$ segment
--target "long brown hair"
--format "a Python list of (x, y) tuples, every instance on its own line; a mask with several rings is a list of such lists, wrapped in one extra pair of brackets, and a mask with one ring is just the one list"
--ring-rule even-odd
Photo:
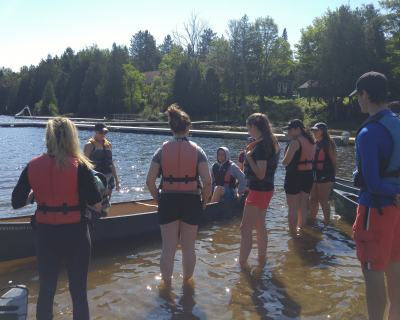
[(186, 131), (186, 126), (191, 125), (191, 121), (188, 115), (182, 110), (181, 110), (177, 104), (171, 104), (173, 105), (169, 106), (165, 114), (167, 114), (169, 119), (169, 127), (171, 128), (174, 133), (182, 133)]
[(55, 156), (56, 164), (56, 168), (60, 167), (64, 170), (68, 170), (67, 157), (69, 156), (77, 158), (79, 162), (86, 165), (89, 169), (93, 169), (94, 165), (89, 160), (83, 153), (80, 147), (80, 144), (76, 127), (69, 119), (58, 117), (59, 118), (50, 119), (46, 127), (46, 139), (47, 155), (51, 154)]
[(322, 130), (322, 140), (324, 141), (324, 145), (323, 145), (325, 156), (327, 156), (329, 152), (330, 148), (331, 149), (336, 153), (336, 145), (332, 138), (331, 138), (329, 134), (326, 130)]
[(266, 154), (269, 156), (275, 154), (275, 146), (279, 144), (277, 139), (272, 132), (271, 125), (268, 118), (265, 114), (258, 113), (254, 113), (247, 118), (246, 123), (249, 127), (253, 125), (257, 127), (259, 131), (261, 131), (263, 138), (262, 144)]
[(300, 127), (301, 133), (311, 144), (315, 144), (315, 140), (313, 135), (309, 127), (305, 125), (304, 124), (304, 128)]

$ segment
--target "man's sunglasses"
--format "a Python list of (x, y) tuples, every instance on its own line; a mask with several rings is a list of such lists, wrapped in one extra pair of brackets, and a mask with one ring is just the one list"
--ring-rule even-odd
[(103, 134), (105, 135), (109, 132), (105, 131), (99, 131), (99, 134)]

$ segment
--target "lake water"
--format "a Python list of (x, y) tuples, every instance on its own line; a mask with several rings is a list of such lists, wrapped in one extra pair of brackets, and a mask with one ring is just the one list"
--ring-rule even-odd
[[(181, 250), (177, 250), (172, 289), (160, 288), (159, 260), (161, 252), (161, 240), (159, 236), (146, 238), (112, 246), (98, 247), (93, 248), (88, 280), (89, 305), (92, 319), (367, 319), (363, 277), (355, 252), (355, 245), (352, 235), (351, 223), (335, 215), (332, 202), (333, 221), (327, 226), (320, 222), (307, 225), (298, 237), (292, 237), (287, 230), (287, 205), (283, 188), (284, 168), (280, 164), (275, 179), (276, 190), (266, 217), (269, 238), (267, 263), (260, 264), (257, 260), (255, 243), (249, 259), (248, 267), (242, 269), (237, 262), (239, 252), (241, 212), (233, 212), (200, 226), (196, 242), (197, 263), (192, 284), (182, 286)], [(153, 153), (169, 137), (163, 136), (120, 133), (111, 132), (106, 136), (113, 145), (114, 159), (122, 187), (120, 191), (113, 193), (113, 202), (117, 202), (149, 198), (150, 194), (145, 185), (146, 172)], [(45, 128), (0, 128), (0, 145), (2, 152), (0, 167), (0, 217), (31, 214), (35, 210), (33, 205), (17, 210), (11, 209), (11, 193), (24, 166), (33, 158), (45, 151), (44, 139)], [(39, 284), (36, 257), (0, 264), (0, 287), (23, 283), (29, 287), (29, 319), (34, 319)], [(244, 147), (244, 140), (192, 138), (207, 153), (210, 167), (216, 158), (216, 151), (219, 146), (229, 147), (232, 160), (237, 161), (238, 154)], [(66, 269), (62, 266), (54, 306), (55, 319), (72, 319), (72, 309)], [(354, 167), (354, 146), (338, 147), (339, 159), (339, 177), (350, 178)], [(82, 146), (93, 134), (88, 131), (79, 131)], [(15, 121), (10, 117), (0, 116), (0, 122)], [(322, 219), (322, 212), (317, 216)]]

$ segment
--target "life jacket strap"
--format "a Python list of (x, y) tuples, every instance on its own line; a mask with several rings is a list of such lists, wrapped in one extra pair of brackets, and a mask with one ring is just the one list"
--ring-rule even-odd
[(395, 177), (397, 180), (400, 176), (400, 167), (395, 171), (384, 172), (380, 173), (380, 177), (382, 178), (386, 178)]
[(192, 181), (197, 181), (198, 179), (198, 177), (189, 177), (186, 174), (184, 178), (175, 178), (171, 175), (168, 177), (163, 177), (163, 181), (171, 182), (169, 183), (172, 184), (174, 182), (185, 182), (185, 184), (187, 184)]
[(311, 160), (307, 160), (307, 159), (303, 161), (299, 161), (298, 164), (306, 164), (313, 163), (313, 161)]
[(68, 212), (76, 211), (80, 211), (80, 207), (79, 205), (75, 206), (67, 206), (67, 203), (63, 203), (63, 206), (55, 207), (46, 206), (45, 202), (42, 202), (42, 205), (38, 205), (37, 208), (38, 211), (42, 211), (44, 213), (42, 214), (47, 214), (47, 212), (63, 212), (64, 215), (68, 214)]

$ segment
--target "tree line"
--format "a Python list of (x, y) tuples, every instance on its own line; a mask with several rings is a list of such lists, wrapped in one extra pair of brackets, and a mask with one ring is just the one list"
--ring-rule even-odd
[[(76, 52), (69, 48), (59, 57), (50, 55), (36, 66), (23, 66), (18, 73), (3, 67), (0, 71), (0, 113), (13, 115), (27, 105), (34, 109), (36, 114), (47, 115), (63, 114), (84, 117), (110, 117), (116, 113), (144, 113), (150, 117), (158, 118), (159, 112), (172, 103), (177, 103), (193, 117), (206, 119), (225, 118), (235, 119), (247, 112), (250, 104), (268, 112), (267, 100), (272, 94), (272, 83), (277, 76), (286, 75), (289, 69), (296, 73), (297, 85), (309, 82), (309, 94), (328, 103), (331, 118), (351, 117), (357, 109), (353, 101), (345, 99), (361, 74), (372, 70), (382, 72), (388, 76), (391, 89), (391, 99), (398, 99), (400, 94), (398, 87), (400, 80), (400, 0), (388, 0), (379, 2), (385, 14), (371, 4), (353, 9), (346, 4), (334, 10), (327, 10), (321, 17), (315, 18), (311, 25), (301, 31), (300, 41), (295, 46), (296, 51), (292, 51), (288, 42), (288, 32), (285, 27), (281, 33), (272, 16), (258, 18), (252, 21), (245, 15), (240, 19), (228, 20), (226, 36), (218, 36), (207, 23), (194, 13), (189, 18), (182, 28), (173, 30), (159, 46), (148, 30), (138, 32), (132, 36), (129, 46), (113, 44), (111, 49), (101, 49), (95, 45)], [(162, 76), (156, 76), (151, 84), (144, 84), (146, 71), (163, 71)]]

